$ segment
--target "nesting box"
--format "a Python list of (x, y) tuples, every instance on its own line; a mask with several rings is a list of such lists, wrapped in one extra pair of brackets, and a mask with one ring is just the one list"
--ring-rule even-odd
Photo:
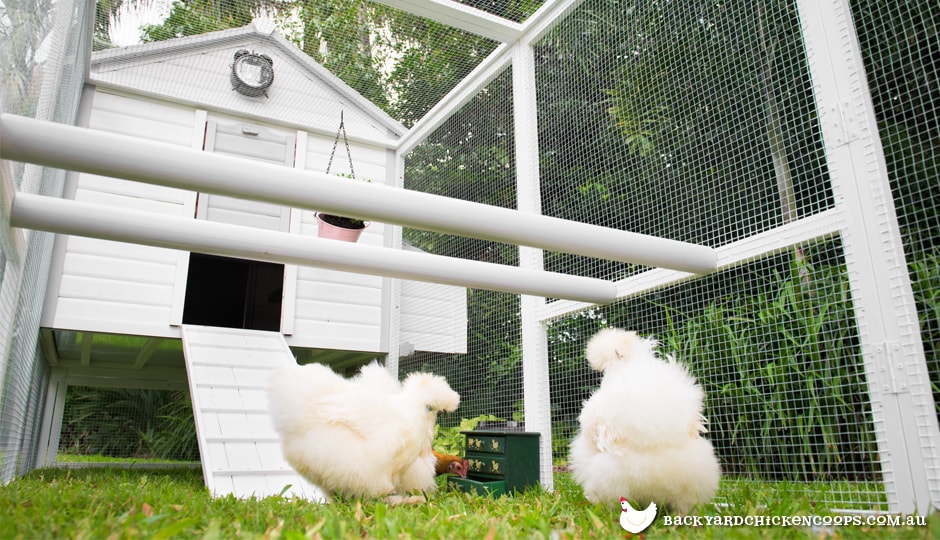
[(496, 496), (506, 493), (520, 492), (529, 486), (537, 485), (539, 481), (539, 433), (506, 431), (465, 431), (465, 458), (468, 463), (468, 473), (466, 478), (451, 476), (449, 482), (462, 491), (482, 495)]

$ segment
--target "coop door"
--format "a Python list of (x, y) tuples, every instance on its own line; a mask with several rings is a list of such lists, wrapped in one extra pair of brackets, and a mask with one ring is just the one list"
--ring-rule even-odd
[[(294, 162), (296, 134), (291, 133), (282, 133), (251, 124), (243, 123), (226, 124), (211, 119), (207, 124), (205, 147), (206, 151), (293, 167)], [(197, 218), (211, 221), (278, 231), (288, 231), (290, 220), (290, 209), (279, 205), (212, 194), (200, 193), (197, 204)], [(273, 180), (268, 178), (257, 178), (259, 183)]]
[[(262, 330), (282, 330), (289, 333), (290, 324), (282, 324), (282, 319), (289, 320), (294, 296), (282, 294), (285, 290), (292, 291), (297, 269), (289, 266), (193, 253), (190, 258), (182, 323)], [(210, 120), (206, 123), (205, 151), (272, 163), (289, 167), (294, 167), (296, 135), (245, 123)], [(285, 232), (290, 230), (290, 208), (268, 203), (205, 193), (199, 193), (195, 218), (236, 225)], [(267, 182), (270, 178), (259, 178), (257, 182)]]
[(280, 327), (285, 265), (192, 253), (190, 259), (183, 317), (183, 324), (261, 330), (278, 331)]

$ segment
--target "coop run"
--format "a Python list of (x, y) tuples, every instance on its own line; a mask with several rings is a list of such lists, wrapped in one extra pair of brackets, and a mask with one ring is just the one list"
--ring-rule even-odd
[[(602, 0), (259, 1), (115, 2), (37, 0), (0, 7), (0, 197), (0, 476), (5, 482), (38, 467), (107, 459), (200, 463), (214, 494), (278, 494), (289, 481), (266, 418), (263, 375), (279, 362), (322, 362), (347, 375), (376, 357), (401, 376), (418, 369), (444, 375), (463, 400), (458, 411), (439, 418), (443, 429), (487, 419), (487, 430), (516, 426), (539, 435), (540, 483), (550, 490), (563, 472), (581, 404), (600, 383), (583, 358), (584, 343), (596, 330), (613, 325), (654, 337), (690, 368), (705, 390), (709, 433), (728, 483), (761, 483), (786, 496), (806, 496), (825, 508), (858, 512), (925, 512), (940, 505), (940, 437), (937, 419), (940, 382), (940, 205), (939, 6), (934, 3), (861, 0), (622, 1)], [(358, 219), (368, 224), (355, 243), (319, 237), (324, 214)], [(315, 495), (313, 488), (296, 483), (296, 494)]]

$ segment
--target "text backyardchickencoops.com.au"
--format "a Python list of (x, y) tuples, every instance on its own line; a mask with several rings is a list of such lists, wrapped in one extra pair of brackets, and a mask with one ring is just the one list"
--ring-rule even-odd
[(920, 515), (848, 515), (826, 516), (671, 516), (667, 515), (662, 517), (662, 524), (667, 526), (714, 527), (739, 527), (743, 526), (754, 527), (789, 527), (793, 526), (812, 527), (869, 526), (890, 527), (911, 526), (926, 527), (926, 516)]

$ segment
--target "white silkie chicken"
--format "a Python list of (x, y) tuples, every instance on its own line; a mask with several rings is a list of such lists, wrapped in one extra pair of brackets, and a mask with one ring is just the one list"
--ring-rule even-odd
[(437, 412), (457, 410), (460, 398), (442, 377), (427, 373), (412, 373), (401, 383), (376, 362), (362, 368), (359, 375), (351, 379), (343, 378), (322, 364), (296, 365), (278, 369), (270, 376), (268, 388), (269, 408), (276, 429), (281, 436), (283, 455), (295, 470), (330, 496), (337, 492), (356, 497), (385, 497), (391, 503), (423, 501), (421, 496), (405, 498), (409, 493), (434, 491), (436, 457), (431, 451)]
[(591, 367), (604, 373), (600, 386), (585, 403), (579, 418), (580, 430), (571, 443), (569, 466), (590, 501), (614, 505), (622, 496), (632, 501), (661, 502), (676, 513), (687, 513), (694, 505), (711, 500), (718, 489), (721, 470), (710, 441), (700, 436), (705, 432), (703, 412), (704, 392), (686, 368), (670, 356), (663, 358), (655, 353), (656, 340), (640, 338), (636, 333), (609, 327), (594, 335), (586, 346), (585, 355)]

